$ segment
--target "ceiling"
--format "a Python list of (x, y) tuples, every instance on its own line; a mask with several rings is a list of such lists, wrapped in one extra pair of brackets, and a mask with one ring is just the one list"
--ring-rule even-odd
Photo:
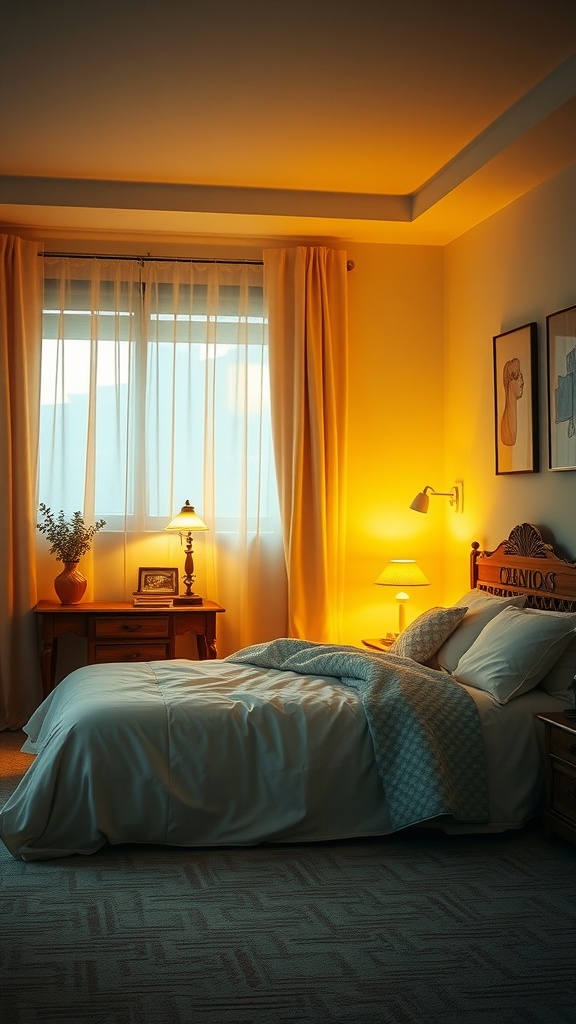
[(73, 0), (29, 0), (11, 8), (0, 38), (0, 227), (43, 238), (156, 238), (297, 239), (445, 244), (576, 160), (576, 0), (358, 0), (282, 0), (163, 0), (101, 0), (89, 5)]

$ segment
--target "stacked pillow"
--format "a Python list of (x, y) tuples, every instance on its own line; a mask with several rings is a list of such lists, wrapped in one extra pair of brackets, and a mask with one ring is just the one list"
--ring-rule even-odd
[(464, 620), (458, 629), (439, 649), (437, 655), (438, 666), (448, 672), (453, 673), (460, 659), (478, 637), (486, 625), (505, 608), (511, 606), (519, 608), (523, 608), (526, 602), (526, 595), (513, 597), (499, 598), (479, 590), (471, 590), (455, 603), (455, 607), (467, 607), (467, 613)]
[(411, 623), (399, 636), (389, 649), (388, 653), (410, 658), (422, 664), (429, 661), (463, 620), (468, 610), (466, 606), (459, 605), (448, 608), (435, 607), (426, 611)]
[(576, 670), (576, 614), (536, 610), (524, 607), (526, 597), (499, 598), (477, 590), (464, 595), (454, 607), (464, 606), (469, 609), (461, 622), (439, 649), (436, 656), (439, 666), (452, 674), (457, 681), (485, 691), (500, 705), (538, 685), (555, 695), (570, 693)]

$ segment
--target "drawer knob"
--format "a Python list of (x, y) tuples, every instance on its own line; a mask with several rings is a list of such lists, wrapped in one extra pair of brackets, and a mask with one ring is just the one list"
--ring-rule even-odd
[(122, 623), (121, 627), (122, 631), (134, 633), (142, 629), (142, 624)]

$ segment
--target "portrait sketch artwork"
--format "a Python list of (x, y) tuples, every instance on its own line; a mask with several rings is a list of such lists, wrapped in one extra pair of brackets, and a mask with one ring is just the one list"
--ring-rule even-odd
[(537, 446), (537, 326), (535, 322), (497, 336), (493, 338), (496, 470), (496, 474), (534, 472), (538, 469)]
[(555, 470), (576, 469), (576, 307), (572, 307), (547, 316), (548, 377), (549, 468)]

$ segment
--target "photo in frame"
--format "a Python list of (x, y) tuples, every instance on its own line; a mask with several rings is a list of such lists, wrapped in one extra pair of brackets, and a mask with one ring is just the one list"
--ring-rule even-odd
[(576, 470), (576, 305), (546, 316), (547, 338), (548, 404), (548, 430), (549, 470)]
[(152, 597), (172, 597), (178, 595), (178, 568), (144, 567), (138, 569), (138, 589), (136, 593), (140, 595), (148, 595)]
[(537, 472), (539, 467), (538, 450), (538, 330), (536, 321), (493, 337), (494, 393), (496, 475)]

